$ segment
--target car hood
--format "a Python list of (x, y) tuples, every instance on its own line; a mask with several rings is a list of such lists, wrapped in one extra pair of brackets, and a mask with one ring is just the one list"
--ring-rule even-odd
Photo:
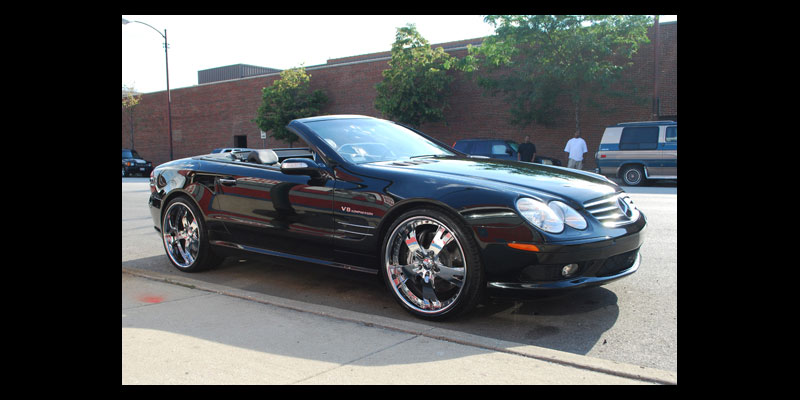
[(147, 162), (146, 160), (138, 158), (124, 158), (123, 161), (132, 161), (138, 164), (146, 164)]
[(587, 201), (609, 194), (621, 191), (618, 185), (598, 175), (567, 168), (494, 159), (464, 158), (460, 157), (432, 158), (419, 158), (406, 161), (383, 162), (367, 164), (375, 168), (387, 168), (398, 171), (415, 171), (423, 175), (444, 177), (448, 176), (471, 181), (476, 185), (490, 186), (495, 189), (508, 190), (510, 186), (521, 192), (544, 192), (553, 196), (570, 199), (581, 204)]

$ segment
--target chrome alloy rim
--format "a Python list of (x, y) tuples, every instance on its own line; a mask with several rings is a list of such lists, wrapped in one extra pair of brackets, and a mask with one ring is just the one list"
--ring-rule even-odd
[(419, 312), (428, 314), (441, 313), (453, 306), (463, 290), (467, 267), (462, 246), (452, 231), (444, 223), (429, 217), (420, 216), (407, 219), (397, 226), (390, 236), (385, 255), (385, 264), (392, 287), (396, 294), (408, 307)]
[(165, 214), (163, 225), (163, 238), (165, 247), (168, 255), (177, 266), (184, 268), (190, 267), (196, 259), (199, 252), (199, 229), (197, 221), (191, 210), (184, 204), (177, 202), (171, 205)]

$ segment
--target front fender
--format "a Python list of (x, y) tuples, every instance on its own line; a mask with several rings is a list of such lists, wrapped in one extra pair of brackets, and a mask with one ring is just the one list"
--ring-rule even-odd
[(183, 196), (192, 200), (201, 212), (204, 219), (208, 220), (208, 211), (211, 206), (215, 194), (213, 184), (208, 182), (199, 182), (195, 178), (195, 169), (200, 161), (189, 159), (183, 159), (160, 165), (153, 173), (153, 179), (155, 186), (149, 202), (150, 206), (158, 210), (153, 216), (156, 227), (160, 228), (161, 219), (163, 215), (163, 206), (167, 204), (177, 196)]

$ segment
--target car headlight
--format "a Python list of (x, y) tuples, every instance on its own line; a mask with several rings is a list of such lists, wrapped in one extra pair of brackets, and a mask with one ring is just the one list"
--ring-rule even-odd
[(520, 214), (532, 224), (537, 227), (547, 232), (554, 233), (559, 233), (563, 231), (564, 227), (563, 219), (559, 217), (555, 211), (541, 202), (530, 198), (520, 198), (516, 204)]
[(587, 226), (587, 222), (579, 213), (569, 206), (562, 202), (558, 201), (552, 201), (547, 205), (539, 201), (529, 198), (520, 198), (516, 204), (520, 214), (532, 224), (537, 227), (547, 232), (554, 233), (561, 233), (564, 229), (565, 224), (576, 229), (585, 229)]
[(587, 222), (578, 212), (563, 202), (557, 201), (552, 201), (547, 205), (556, 212), (566, 225), (576, 229), (582, 230), (587, 227)]

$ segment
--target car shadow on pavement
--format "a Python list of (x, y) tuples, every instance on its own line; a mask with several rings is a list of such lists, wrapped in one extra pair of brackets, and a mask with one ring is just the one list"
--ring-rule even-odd
[[(229, 257), (217, 268), (199, 273), (185, 274), (172, 267), (165, 255), (124, 261), (122, 265), (124, 269), (147, 275), (151, 271), (155, 277), (166, 275), (178, 282), (184, 277), (193, 280), (276, 297), (405, 321), (410, 321), (430, 326), (495, 339), (584, 355), (598, 345), (604, 333), (614, 325), (619, 314), (616, 293), (603, 287), (589, 288), (558, 296), (545, 296), (534, 299), (515, 299), (488, 297), (472, 312), (464, 316), (444, 322), (430, 322), (413, 317), (401, 308), (376, 276), (299, 262)], [(208, 340), (226, 340), (223, 336), (201, 338)], [(240, 345), (233, 342), (227, 344)]]

